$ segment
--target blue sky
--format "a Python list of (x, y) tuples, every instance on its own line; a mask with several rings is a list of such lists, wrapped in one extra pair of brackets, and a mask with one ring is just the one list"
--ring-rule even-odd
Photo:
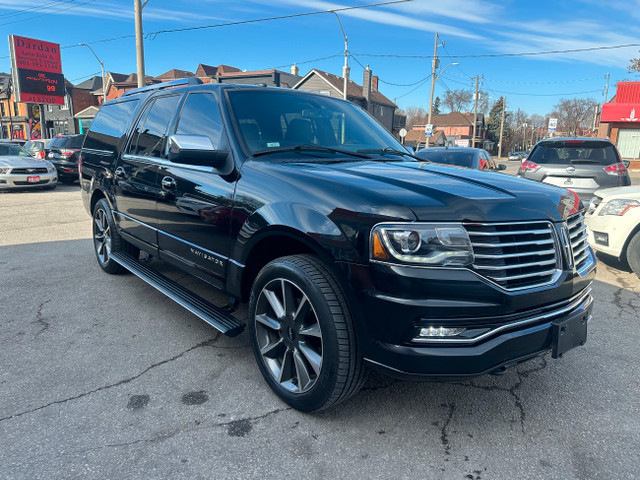
[[(557, 55), (448, 59), (445, 55), (498, 54), (580, 48), (640, 42), (640, 0), (602, 2), (594, 0), (573, 1), (459, 0), (415, 0), (405, 3), (339, 13), (354, 57), (350, 61), (352, 80), (362, 83), (362, 65), (368, 64), (380, 79), (380, 91), (400, 106), (427, 106), (429, 91), (429, 82), (412, 85), (430, 75), (430, 59), (386, 57), (377, 55), (432, 55), (436, 30), (446, 45), (440, 49), (442, 67), (456, 60), (459, 66), (450, 66), (436, 85), (436, 95), (442, 95), (447, 88), (471, 88), (473, 75), (484, 75), (482, 88), (489, 91), (492, 102), (501, 95), (507, 96), (509, 109), (521, 108), (529, 113), (546, 114), (560, 98), (584, 97), (602, 100), (606, 73), (611, 73), (610, 97), (615, 91), (615, 82), (621, 80), (640, 80), (640, 76), (626, 73), (630, 58), (640, 56), (638, 47)], [(277, 68), (288, 71), (292, 62), (298, 62), (302, 75), (313, 67), (341, 75), (343, 40), (335, 15), (327, 14), (153, 36), (145, 40), (146, 72), (150, 75), (158, 75), (172, 68), (194, 71), (199, 63), (232, 65), (247, 70)], [(0, 35), (17, 34), (59, 43), (63, 46), (134, 34), (133, 1), (126, 0), (0, 0)], [(144, 11), (144, 32), (221, 23), (367, 4), (376, 1), (274, 0), (150, 0)], [(110, 71), (129, 73), (136, 71), (135, 39), (127, 38), (91, 45)], [(76, 84), (101, 69), (87, 47), (62, 49), (63, 70), (67, 78)], [(7, 40), (0, 42), (0, 71), (10, 70)], [(335, 57), (311, 62), (314, 58)]]

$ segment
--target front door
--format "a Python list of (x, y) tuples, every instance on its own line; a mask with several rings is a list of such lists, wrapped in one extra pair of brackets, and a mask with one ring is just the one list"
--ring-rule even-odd
[(166, 131), (176, 109), (180, 95), (157, 97), (145, 108), (133, 132), (131, 140), (120, 160), (114, 173), (115, 179), (116, 216), (120, 229), (126, 233), (151, 246), (157, 246), (156, 202), (161, 192), (158, 188), (158, 161), (162, 161), (164, 154), (164, 144), (166, 140)]
[[(212, 167), (164, 162), (159, 169), (158, 182), (162, 191), (157, 204), (159, 253), (161, 258), (182, 268), (216, 286), (222, 288), (225, 283), (229, 253), (229, 236), (235, 181), (220, 177)], [(207, 135), (218, 150), (230, 150), (220, 114), (216, 95), (212, 92), (192, 92), (184, 100), (173, 134)]]

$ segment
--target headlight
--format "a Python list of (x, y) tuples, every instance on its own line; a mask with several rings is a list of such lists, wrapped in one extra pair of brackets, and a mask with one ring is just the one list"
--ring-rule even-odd
[(609, 201), (603, 206), (598, 215), (600, 216), (609, 215), (616, 215), (620, 216), (625, 214), (629, 209), (640, 206), (640, 202), (636, 200), (628, 199), (616, 199)]
[(55, 167), (47, 167), (47, 171), (48, 173), (52, 173), (56, 171)]
[(9, 168), (0, 168), (0, 175), (4, 175), (9, 173), (11, 169)]
[(372, 260), (389, 261), (397, 263), (427, 266), (456, 267), (464, 267), (473, 263), (474, 257), (472, 246), (466, 229), (460, 224), (409, 223), (390, 225), (383, 224), (377, 226), (372, 230), (370, 244)]

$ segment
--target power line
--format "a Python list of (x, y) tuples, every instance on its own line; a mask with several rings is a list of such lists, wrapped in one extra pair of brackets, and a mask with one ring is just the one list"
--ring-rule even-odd
[[(492, 89), (484, 88), (484, 90), (488, 92), (505, 94), (510, 95), (535, 96), (568, 96), (600, 92), (601, 89), (596, 90), (576, 92), (556, 93), (533, 93), (511, 92)], [(451, 78), (446, 77), (447, 80), (459, 84), (466, 85), (466, 82), (462, 82)]]
[(269, 67), (269, 69), (276, 69), (293, 66), (295, 63), (295, 65), (299, 65), (316, 62), (317, 61), (321, 61), (338, 57), (342, 57), (345, 53), (341, 52), (340, 53), (332, 55), (317, 58), (308, 60), (301, 61), (297, 61), (292, 63), (277, 66), (273, 67)]
[[(507, 53), (491, 54), (479, 54), (457, 55), (439, 55), (440, 58), (486, 58), (507, 57), (530, 56), (546, 55), (595, 51), (636, 47), (640, 47), (640, 43), (625, 44), (601, 46), (572, 49), (558, 50), (552, 50), (532, 52)], [(401, 58), (428, 59), (432, 59), (434, 55), (412, 55), (390, 54), (380, 54), (356, 53), (360, 56), (378, 57)]]
[(57, 13), (82, 6), (97, 1), (95, 0), (88, 0), (82, 3), (74, 4), (70, 6), (49, 12), (44, 13), (24, 19), (12, 21), (13, 22), (7, 22), (0, 24), (0, 26), (8, 25), (36, 19), (45, 16), (52, 14)]
[[(48, 3), (31, 8), (16, 10), (12, 11), (11, 13), (3, 14), (2, 17), (5, 18), (22, 15), (30, 12), (42, 10), (48, 8), (55, 6), (58, 6), (65, 3), (70, 3), (76, 0), (56, 0)], [(11, 8), (7, 5), (1, 8), (5, 9)]]

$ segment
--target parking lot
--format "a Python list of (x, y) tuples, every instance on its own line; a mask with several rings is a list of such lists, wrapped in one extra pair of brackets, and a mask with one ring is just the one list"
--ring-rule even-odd
[[(640, 279), (612, 260), (600, 261), (593, 289), (595, 305), (587, 344), (554, 361), (548, 354), (500, 375), (448, 383), (399, 382), (373, 373), (358, 396), (328, 411), (309, 415), (286, 408), (262, 381), (245, 334), (228, 339), (132, 275), (111, 276), (101, 272), (92, 250), (91, 221), (83, 207), (78, 186), (60, 185), (55, 191), (0, 193), (0, 273), (0, 478), (14, 479), (95, 478), (397, 478), (490, 479), (536, 478), (555, 479), (622, 479), (640, 476)], [(191, 285), (215, 302), (216, 295), (195, 284)], [(237, 316), (247, 317), (244, 305)]]

